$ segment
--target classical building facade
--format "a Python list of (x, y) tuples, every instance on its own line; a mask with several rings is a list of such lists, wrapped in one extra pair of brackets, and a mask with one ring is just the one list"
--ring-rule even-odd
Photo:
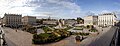
[(87, 16), (85, 17), (84, 18), (84, 24), (85, 26), (90, 25), (98, 25), (98, 16)]
[(35, 25), (36, 23), (36, 17), (30, 16), (24, 16), (23, 18), (22, 16), (22, 21), (23, 25)]
[(72, 26), (76, 24), (78, 22), (74, 19), (65, 19), (65, 25), (67, 25)]
[(43, 24), (54, 25), (58, 24), (57, 23), (57, 20), (53, 19), (45, 19), (47, 20), (43, 20)]
[(115, 13), (106, 13), (102, 14), (99, 14), (98, 19), (98, 25), (101, 26), (111, 26), (115, 24), (116, 22), (115, 18), (116, 19), (117, 18)]
[(6, 26), (17, 27), (21, 25), (22, 24), (21, 19), (22, 19), (22, 15), (20, 14), (6, 14), (5, 12), (3, 19), (3, 24)]
[(0, 22), (1, 20), (1, 24), (3, 24), (3, 18), (1, 18)]

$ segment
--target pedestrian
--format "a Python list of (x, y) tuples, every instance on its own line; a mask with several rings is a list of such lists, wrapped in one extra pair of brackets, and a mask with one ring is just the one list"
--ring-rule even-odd
[(103, 32), (103, 29), (102, 30)]
[(17, 30), (16, 31), (17, 33)]

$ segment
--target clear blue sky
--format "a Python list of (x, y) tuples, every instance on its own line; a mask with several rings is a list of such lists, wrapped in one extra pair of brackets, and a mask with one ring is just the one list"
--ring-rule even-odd
[(115, 11), (120, 10), (120, 0), (76, 0), (75, 3), (80, 6), (81, 6), (82, 11), (89, 11), (100, 12), (104, 10), (113, 11)]
[(0, 15), (3, 16), (5, 12), (6, 13), (12, 13), (23, 14), (23, 16), (27, 15), (34, 16), (50, 16), (60, 18), (71, 18), (82, 17), (87, 16), (87, 14), (95, 13), (96, 14), (107, 12), (112, 12), (117, 11), (117, 13), (120, 13), (120, 0), (7, 0), (9, 1), (4, 0), (0, 0)]
[[(115, 12), (116, 11), (120, 13), (120, 0), (75, 0), (72, 2), (74, 2), (78, 5), (79, 5), (81, 9), (81, 13), (83, 13), (83, 17), (85, 15), (86, 17), (86, 13), (90, 11), (91, 12), (96, 13), (94, 14), (99, 14), (103, 12), (103, 13), (106, 12)], [(120, 15), (117, 16), (120, 17)], [(81, 16), (82, 16), (82, 15), (81, 14)]]

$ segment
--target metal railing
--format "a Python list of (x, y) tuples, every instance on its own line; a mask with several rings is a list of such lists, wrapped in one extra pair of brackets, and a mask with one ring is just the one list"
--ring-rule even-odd
[(118, 43), (118, 37), (119, 31), (119, 27), (118, 27), (115, 32), (110, 44), (110, 46), (119, 46), (117, 45)]

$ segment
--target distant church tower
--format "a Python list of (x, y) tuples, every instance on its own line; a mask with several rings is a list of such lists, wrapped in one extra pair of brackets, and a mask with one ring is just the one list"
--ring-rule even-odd
[(48, 20), (51, 20), (51, 17), (49, 15)]

